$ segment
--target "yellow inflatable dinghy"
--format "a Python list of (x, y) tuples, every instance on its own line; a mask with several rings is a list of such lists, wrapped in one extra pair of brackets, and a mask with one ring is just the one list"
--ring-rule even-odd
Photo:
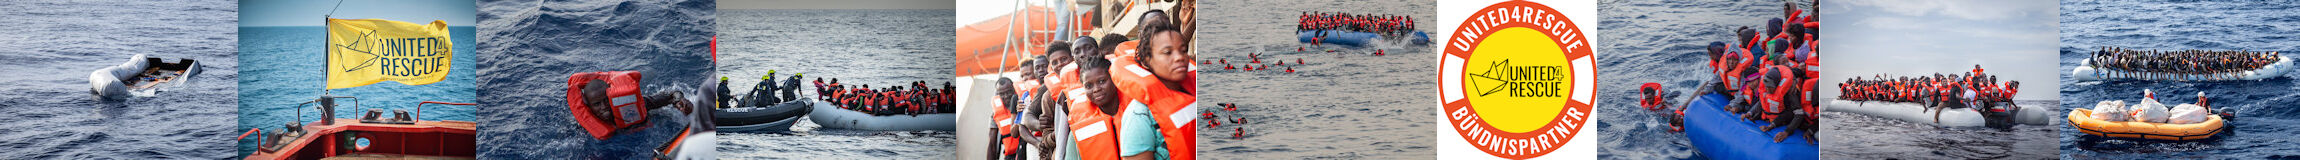
[(2105, 121), (2091, 118), (2092, 110), (2079, 108), (2070, 112), (2067, 117), (2071, 125), (2077, 128), (2083, 133), (2097, 136), (2127, 138), (2133, 138), (2163, 140), (2195, 140), (2209, 138), (2221, 132), (2225, 121), (2218, 115), (2207, 116), (2208, 120), (2200, 123), (2188, 124), (2155, 123), (2131, 121), (2119, 122)]

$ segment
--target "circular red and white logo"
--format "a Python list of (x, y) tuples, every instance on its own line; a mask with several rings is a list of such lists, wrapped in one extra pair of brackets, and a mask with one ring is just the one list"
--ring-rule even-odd
[(1455, 31), (1442, 51), (1440, 81), (1441, 112), (1449, 128), (1469, 144), (1484, 152), (1500, 158), (1523, 159), (1546, 155), (1564, 145), (1580, 132), (1591, 114), (1594, 76), (1594, 59), (1588, 42), (1577, 24), (1555, 9), (1539, 3), (1524, 1), (1507, 1), (1488, 6), (1469, 16)]

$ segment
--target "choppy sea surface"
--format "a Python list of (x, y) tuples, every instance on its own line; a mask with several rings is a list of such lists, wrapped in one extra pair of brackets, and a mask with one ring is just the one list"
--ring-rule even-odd
[[(1782, 1), (1707, 1), (1693, 2), (1608, 0), (1599, 2), (1599, 13), (1603, 20), (1599, 22), (1601, 34), (1594, 34), (1598, 63), (1599, 80), (1597, 95), (1605, 100), (1596, 107), (1598, 121), (1594, 131), (1601, 139), (1598, 154), (1600, 159), (1707, 159), (1701, 157), (1682, 133), (1669, 131), (1669, 125), (1656, 113), (1647, 111), (1636, 105), (1638, 86), (1648, 82), (1662, 83), (1669, 91), (1693, 94), (1692, 88), (1699, 86), (1705, 78), (1714, 77), (1705, 68), (1707, 43), (1733, 40), (1735, 36), (1732, 32), (1735, 28), (1745, 26), (1762, 29), (1769, 18), (1782, 18)], [(1684, 104), (1686, 94), (1668, 97), (1673, 104)], [(1810, 0), (1797, 5), (1809, 11)]]
[(668, 91), (700, 95), (707, 80), (713, 73), (708, 44), (713, 32), (716, 3), (710, 0), (642, 0), (624, 1), (594, 0), (556, 1), (510, 0), (484, 0), (479, 2), (479, 42), (478, 71), (484, 73), (478, 79), (479, 103), (491, 105), (479, 112), (479, 152), (481, 159), (645, 159), (659, 156), (656, 150), (675, 139), (693, 118), (671, 107), (649, 110), (647, 123), (604, 140), (593, 139), (576, 124), (565, 100), (567, 77), (574, 73), (608, 71), (642, 71), (642, 92), (653, 93)]
[(2112, 100), (2137, 101), (2142, 89), (2151, 89), (2161, 94), (2179, 98), (2164, 98), (2163, 104), (2195, 103), (2191, 96), (2200, 92), (2206, 95), (2216, 110), (2236, 112), (2236, 118), (2227, 124), (2233, 129), (2206, 140), (2181, 142), (2143, 141), (2098, 138), (2081, 133), (2072, 127), (2060, 126), (2060, 159), (2285, 159), (2300, 158), (2299, 138), (2289, 135), (2300, 135), (2300, 110), (2291, 106), (2300, 103), (2300, 81), (2288, 76), (2255, 81), (2193, 82), (2153, 81), (2074, 81), (2068, 73), (2099, 47), (2120, 47), (2149, 50), (2221, 50), (2288, 51), (2300, 50), (2300, 44), (2292, 35), (2300, 32), (2291, 26), (2300, 25), (2300, 15), (2289, 12), (2300, 8), (2300, 4), (2234, 1), (2071, 1), (2061, 1), (2061, 42), (2060, 57), (2062, 105), (2064, 113), (2072, 108), (2090, 108), (2099, 101)]
[[(1301, 13), (1312, 12), (1412, 16), (1418, 28), (1451, 27), (1434, 23), (1436, 2), (1423, 0), (1391, 1), (1310, 0), (1306, 1), (1199, 1), (1196, 59), (1214, 64), (1199, 64), (1199, 101), (1201, 113), (1216, 114), (1218, 119), (1199, 119), (1197, 155), (1207, 159), (1426, 159), (1437, 155), (1432, 151), (1436, 108), (1436, 83), (1426, 77), (1436, 74), (1436, 46), (1399, 41), (1378, 41), (1365, 47), (1347, 47), (1339, 45), (1315, 46), (1299, 42), (1295, 31)], [(1224, 70), (1226, 65), (1265, 67), (1270, 70)], [(1218, 103), (1239, 104), (1237, 111), (1222, 111)], [(1250, 54), (1259, 54), (1263, 63), (1253, 63)], [(1247, 119), (1245, 124), (1231, 123), (1238, 118)], [(1385, 55), (1372, 55), (1379, 50)]]
[[(1822, 145), (1821, 159), (2055, 159), (2060, 150), (2053, 148), (2059, 138), (2055, 133), (2058, 128), (2068, 126), (2062, 122), (2056, 121), (2050, 125), (2018, 125), (2006, 130), (1992, 129), (1980, 127), (1942, 127), (1921, 123), (1915, 123), (1860, 114), (1841, 112), (1823, 112), (1820, 123), (1823, 134), (1817, 134)], [(2059, 106), (2059, 100), (2017, 100), (2015, 104), (2031, 107), (2048, 107)]]
[[(238, 61), (235, 57), (237, 5), (230, 1), (156, 1), (92, 0), (88, 1), (14, 1), (0, 4), (0, 19), (9, 20), (7, 27), (0, 27), (0, 49), (0, 85), (0, 122), (0, 159), (218, 159), (232, 157), (233, 124), (236, 120), (236, 86)], [(203, 65), (203, 72), (196, 75), (185, 85), (159, 92), (156, 97), (133, 97), (117, 101), (97, 101), (90, 93), (88, 77), (93, 70), (123, 63), (134, 54), (147, 54), (154, 58), (191, 58)]]
[[(248, 75), (239, 81), (239, 120), (234, 135), (252, 129), (261, 129), (267, 133), (278, 132), (288, 123), (304, 124), (322, 119), (316, 104), (298, 105), (324, 95), (357, 97), (356, 101), (349, 99), (337, 99), (336, 118), (355, 118), (366, 109), (373, 109), (417, 111), (417, 103), (425, 101), (476, 103), (475, 74), (476, 54), (473, 50), (475, 28), (470, 26), (448, 27), (452, 38), (454, 56), (445, 80), (425, 85), (407, 85), (394, 82), (384, 82), (358, 87), (329, 90), (324, 90), (325, 36), (327, 30), (321, 26), (288, 26), (284, 27), (240, 27), (239, 31), (244, 43), (240, 44), (242, 63), (248, 65), (239, 72)], [(475, 121), (475, 111), (490, 106), (423, 105), (421, 120)], [(243, 156), (256, 151), (256, 139), (237, 140), (238, 156)], [(302, 115), (298, 116), (299, 107)]]
[[(720, 10), (718, 30), (721, 34), (718, 76), (730, 79), (727, 86), (736, 94), (748, 93), (771, 69), (779, 82), (794, 74), (804, 74), (802, 85), (811, 86), (813, 79), (837, 79), (845, 85), (906, 86), (913, 82), (924, 81), (934, 88), (952, 80), (954, 68), (955, 28), (952, 28), (954, 9), (934, 10)], [(953, 131), (870, 131), (824, 128), (803, 118), (787, 133), (757, 133), (720, 131), (719, 151), (724, 158), (737, 159), (948, 159), (956, 157), (956, 137)], [(799, 97), (813, 97), (814, 89), (806, 86)]]

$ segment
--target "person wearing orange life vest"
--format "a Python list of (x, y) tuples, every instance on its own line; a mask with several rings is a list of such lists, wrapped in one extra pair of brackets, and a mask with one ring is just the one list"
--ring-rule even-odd
[(1194, 57), (1182, 49), (1187, 46), (1182, 34), (1162, 10), (1151, 10), (1144, 13), (1141, 27), (1143, 38), (1134, 45), (1121, 44), (1118, 51), (1125, 53), (1113, 53), (1112, 81), (1117, 84), (1126, 100), (1126, 107), (1119, 116), (1120, 153), (1128, 159), (1195, 159), (1195, 116), (1197, 112), (1194, 90), (1188, 87), (1195, 86), (1190, 81), (1195, 78), (1195, 72), (1188, 62)]
[(684, 112), (692, 111), (697, 102), (692, 102), (682, 97), (682, 92), (665, 90), (651, 95), (641, 95), (641, 74), (636, 71), (611, 71), (609, 72), (599, 72), (577, 73), (569, 76), (567, 99), (570, 110), (575, 112), (577, 123), (594, 138), (603, 140), (615, 135), (618, 131), (636, 126), (646, 122), (648, 110), (672, 107)]
[(1050, 93), (1055, 93), (1064, 92), (1075, 89), (1082, 85), (1076, 81), (1081, 68), (1075, 62), (1084, 57), (1077, 57), (1077, 53), (1083, 53), (1099, 51), (1098, 41), (1092, 37), (1086, 36), (1081, 36), (1074, 39), (1066, 45), (1060, 47), (1069, 47), (1070, 52), (1054, 53), (1048, 53), (1049, 57), (1056, 57), (1049, 60), (1056, 62), (1050, 66), (1057, 66), (1057, 70), (1051, 71), (1052, 75), (1047, 75), (1043, 81), (1049, 84), (1048, 88)]
[(998, 105), (994, 108), (992, 120), (994, 125), (995, 134), (992, 135), (991, 150), (989, 152), (991, 157), (985, 159), (1021, 159), (1019, 145), (1021, 144), (1019, 135), (1015, 134), (1015, 124), (1019, 121), (1014, 118), (1015, 104), (1016, 97), (1012, 79), (1001, 77), (997, 82), (997, 101)]
[[(1078, 73), (1076, 81), (1081, 82), (1081, 87), (1063, 92), (1064, 96), (1069, 96), (1068, 119), (1072, 145), (1065, 148), (1067, 154), (1081, 160), (1108, 160), (1121, 158), (1117, 126), (1121, 124), (1117, 114), (1124, 105), (1120, 103), (1123, 99), (1119, 93), (1118, 86), (1111, 81), (1110, 62), (1107, 58), (1079, 58), (1076, 63), (1082, 71)], [(1097, 52), (1080, 52), (1079, 57), (1105, 57)]]
[(1974, 64), (1974, 70), (1973, 68), (1972, 73), (1977, 74), (1982, 74), (1984, 70), (1982, 68), (1980, 65), (1976, 64), (1975, 66)]

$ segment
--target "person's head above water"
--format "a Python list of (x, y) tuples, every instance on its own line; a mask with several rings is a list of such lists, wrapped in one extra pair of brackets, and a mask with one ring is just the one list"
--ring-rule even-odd
[(581, 92), (583, 100), (583, 104), (591, 110), (595, 117), (609, 117), (606, 112), (601, 112), (612, 108), (609, 102), (607, 92), (611, 85), (602, 79), (593, 79), (582, 84)]

